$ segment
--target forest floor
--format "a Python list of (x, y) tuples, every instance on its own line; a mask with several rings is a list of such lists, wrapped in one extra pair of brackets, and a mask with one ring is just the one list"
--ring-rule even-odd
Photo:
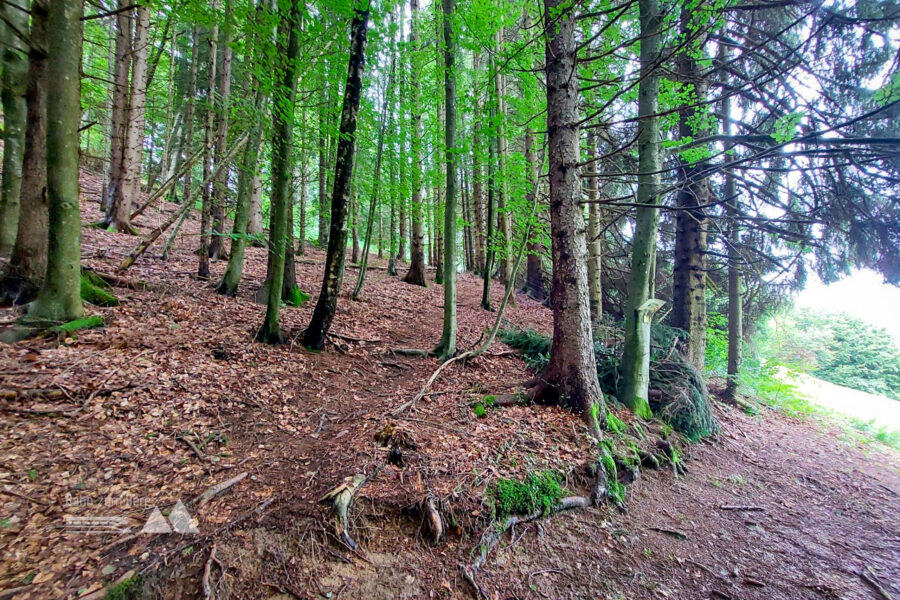
[[(557, 407), (527, 406), (493, 409), (477, 419), (470, 404), (486, 394), (513, 392), (531, 373), (500, 341), (476, 361), (447, 368), (426, 397), (399, 418), (387, 413), (416, 394), (437, 366), (436, 360), (392, 355), (392, 347), (430, 348), (440, 336), (442, 287), (414, 288), (384, 274), (384, 261), (373, 259), (362, 302), (342, 294), (329, 345), (322, 353), (307, 352), (298, 344), (273, 347), (251, 342), (265, 309), (252, 300), (265, 275), (265, 250), (250, 248), (239, 298), (223, 298), (195, 277), (198, 222), (189, 219), (168, 262), (160, 261), (161, 246), (153, 247), (125, 276), (139, 286), (114, 288), (121, 306), (88, 310), (103, 316), (107, 326), (68, 337), (38, 338), (3, 347), (0, 357), (0, 548), (0, 598), (103, 598), (105, 586), (140, 573), (145, 588), (164, 598), (203, 598), (202, 578), (220, 598), (471, 598), (475, 591), (461, 575), (489, 519), (484, 490), (500, 477), (522, 478), (530, 470), (553, 468), (565, 473), (567, 489), (585, 492), (580, 466), (591, 459), (591, 445), (581, 420)], [(900, 455), (882, 446), (860, 444), (827, 420), (797, 420), (769, 410), (752, 417), (717, 403), (721, 434), (689, 448), (688, 475), (676, 478), (670, 470), (644, 472), (627, 490), (627, 514), (610, 507), (566, 512), (513, 529), (476, 575), (488, 598), (678, 598), (683, 599), (900, 598)], [(355, 552), (336, 541), (329, 508), (318, 500), (347, 476), (376, 473), (360, 490), (352, 512), (351, 533), (360, 545)], [(480, 309), (480, 280), (465, 273), (459, 283), (460, 348), (474, 346), (495, 316)], [(84, 264), (111, 273), (138, 238), (85, 228)], [(168, 514), (179, 499), (195, 519), (200, 534), (137, 534), (155, 507)], [(448, 525), (445, 539), (435, 547), (422, 538), (417, 507), (428, 494), (438, 499)], [(505, 316), (509, 325), (550, 331), (550, 310), (522, 296)], [(411, 435), (417, 447), (403, 451), (403, 466), (386, 465), (387, 452), (373, 439), (388, 422)], [(300, 288), (316, 297), (322, 272), (323, 252), (311, 248), (296, 264)], [(301, 332), (313, 312), (311, 303), (283, 311), (283, 324), (294, 334)], [(96, 178), (84, 177), (84, 221), (98, 220)], [(207, 503), (197, 499), (206, 489), (245, 473), (245, 477)], [(137, 219), (145, 233), (176, 207), (170, 204)], [(349, 266), (344, 290), (353, 285), (358, 269)], [(214, 277), (222, 274), (225, 262), (214, 262)], [(3, 310), (0, 321), (11, 323), (13, 311)]]

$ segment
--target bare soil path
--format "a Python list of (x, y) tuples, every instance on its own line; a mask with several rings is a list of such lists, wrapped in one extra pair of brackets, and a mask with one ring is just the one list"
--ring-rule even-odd
[[(413, 288), (373, 268), (361, 303), (342, 296), (331, 343), (323, 353), (312, 354), (295, 345), (274, 348), (250, 342), (264, 310), (251, 299), (265, 276), (265, 251), (251, 248), (239, 299), (225, 299), (194, 277), (197, 222), (189, 219), (169, 261), (162, 262), (155, 247), (126, 276), (146, 286), (116, 289), (122, 306), (92, 311), (103, 315), (108, 326), (67, 339), (33, 339), (2, 348), (0, 366), (0, 598), (102, 598), (104, 586), (135, 572), (144, 574), (144, 590), (163, 598), (203, 598), (201, 578), (214, 543), (219, 564), (211, 563), (210, 581), (219, 598), (469, 598), (474, 591), (459, 574), (488, 519), (483, 492), (499, 477), (522, 477), (528, 470), (554, 468), (567, 475), (567, 486), (577, 493), (585, 483), (578, 467), (592, 456), (582, 422), (557, 407), (524, 406), (493, 410), (476, 419), (470, 403), (488, 393), (506, 393), (530, 376), (524, 364), (499, 343), (469, 366), (448, 368), (427, 397), (399, 420), (386, 413), (415, 394), (436, 366), (435, 360), (392, 355), (391, 347), (431, 347), (440, 334), (441, 287)], [(723, 433), (715, 440), (692, 446), (688, 477), (675, 479), (670, 471), (646, 474), (628, 489), (628, 515), (607, 508), (566, 513), (512, 530), (477, 578), (490, 598), (883, 598), (900, 598), (900, 462), (896, 453), (846, 441), (837, 427), (788, 419), (771, 411), (754, 418), (720, 406)], [(328, 509), (317, 501), (347, 475), (376, 472), (355, 501), (351, 529), (361, 548), (354, 553), (334, 541)], [(479, 309), (480, 280), (464, 274), (460, 282), (460, 348), (473, 347), (495, 316)], [(85, 264), (110, 272), (138, 240), (127, 236), (85, 229)], [(180, 498), (196, 520), (201, 534), (136, 535), (155, 506), (167, 514)], [(417, 506), (427, 494), (438, 498), (447, 518), (448, 534), (438, 547), (422, 540)], [(409, 433), (417, 446), (404, 452), (402, 466), (384, 466), (387, 453), (373, 438), (389, 422)], [(509, 324), (549, 331), (550, 311), (524, 297), (507, 314)], [(322, 254), (313, 249), (297, 266), (300, 287), (315, 296), (320, 278)], [(72, 525), (93, 517), (117, 517), (129, 532), (87, 532)], [(207, 504), (191, 502), (206, 489), (244, 472), (247, 477)], [(284, 310), (284, 324), (297, 335), (307, 323), (313, 306)], [(146, 232), (176, 207), (167, 204), (161, 213), (151, 208), (137, 223)], [(97, 204), (87, 201), (84, 221), (97, 220)], [(97, 182), (87, 176), (82, 186), (88, 199)], [(344, 283), (351, 288), (357, 271), (350, 267)], [(9, 322), (14, 313), (3, 309), (0, 321)]]

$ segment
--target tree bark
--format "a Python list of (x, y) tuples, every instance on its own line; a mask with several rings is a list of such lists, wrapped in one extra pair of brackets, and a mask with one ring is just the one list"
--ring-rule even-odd
[(79, 142), (78, 129), (81, 112), (80, 91), (80, 66), (82, 43), (83, 0), (54, 0), (49, 4), (48, 23), (49, 38), (48, 51), (47, 122), (55, 124), (47, 131), (47, 189), (49, 204), (49, 240), (46, 278), (36, 300), (30, 305), (28, 320), (40, 322), (64, 322), (79, 318), (84, 314), (80, 292), (81, 228), (78, 180), (79, 166)]
[(121, 183), (116, 187), (113, 203), (110, 225), (113, 230), (123, 233), (134, 233), (130, 220), (131, 212), (140, 195), (141, 187), (141, 173), (143, 153), (145, 116), (148, 37), (150, 22), (149, 8), (145, 5), (136, 7), (136, 19), (132, 53), (132, 69), (131, 88), (126, 116)]
[[(485, 261), (486, 257), (484, 192), (483, 188), (482, 169), (483, 151), (480, 134), (481, 126), (481, 117), (484, 105), (479, 95), (475, 100), (475, 111), (473, 115), (472, 134), (472, 190), (474, 214), (474, 230), (475, 264), (476, 272), (483, 275), (485, 268)], [(480, 71), (481, 55), (476, 52), (473, 58), (473, 86), (477, 88), (477, 79)]]
[[(539, 302), (545, 302), (548, 298), (543, 281), (544, 277), (542, 261), (545, 249), (539, 238), (539, 234), (533, 233), (527, 247), (528, 252), (527, 257), (525, 290), (528, 295)], [(534, 150), (534, 132), (527, 128), (525, 136), (525, 156), (527, 167), (528, 193), (527, 204), (531, 205), (535, 203), (534, 198), (538, 191), (538, 178), (541, 165)]]
[[(597, 176), (588, 178), (588, 193), (590, 202), (588, 206), (588, 273), (591, 319), (592, 327), (595, 333), (597, 332), (602, 320), (602, 251), (600, 239), (600, 206), (598, 202), (600, 198), (599, 180)], [(589, 159), (597, 159), (597, 138), (593, 132), (588, 135), (587, 142)], [(599, 162), (592, 162), (595, 171), (599, 170)]]
[[(237, 199), (232, 232), (232, 241), (228, 263), (224, 276), (217, 289), (219, 293), (232, 297), (236, 296), (242, 275), (248, 230), (251, 217), (254, 186), (258, 172), (259, 150), (262, 143), (263, 132), (259, 117), (264, 111), (267, 96), (264, 88), (259, 82), (256, 76), (252, 74), (251, 79), (255, 93), (251, 114), (247, 115), (249, 122), (249, 138), (244, 150), (238, 177)], [(252, 55), (255, 63), (260, 62), (263, 53), (256, 49), (260, 42), (260, 36), (254, 32), (261, 25), (266, 0), (259, 0), (257, 4), (256, 16), (251, 25), (250, 39), (254, 41)]]
[[(0, 257), (9, 257), (15, 243), (20, 215), (27, 105), (25, 97), (29, 65), (25, 44), (8, 24), (2, 23), (2, 30), (2, 87), (3, 129), (3, 158), (2, 187), (0, 193)], [(24, 0), (7, 0), (0, 8), (3, 18), (22, 32), (28, 31), (28, 3)]]
[[(209, 62), (206, 92), (205, 154), (203, 161), (203, 181), (207, 183), (213, 168), (213, 157), (216, 113), (214, 103), (214, 99), (217, 77), (217, 51), (218, 21), (215, 21), (209, 33), (208, 39), (209, 49)], [(200, 243), (198, 251), (199, 261), (197, 275), (199, 279), (208, 279), (210, 275), (209, 263), (210, 259), (210, 253), (209, 249), (210, 241), (212, 213), (212, 182), (202, 185), (201, 196), (202, 206), (201, 210)], [(213, 11), (218, 12), (219, 0), (213, 0), (212, 5)]]
[(580, 202), (578, 100), (578, 80), (576, 76), (575, 16), (573, 6), (564, 0), (545, 0), (544, 25), (546, 36), (545, 56), (546, 66), (551, 230), (553, 265), (553, 338), (549, 363), (541, 378), (553, 388), (561, 401), (586, 420), (594, 432), (599, 432), (598, 416), (605, 413), (604, 399), (598, 382), (591, 330), (587, 279), (584, 211)]
[(331, 224), (322, 287), (311, 321), (303, 336), (304, 345), (313, 349), (322, 349), (334, 316), (343, 276), (347, 237), (347, 223), (349, 196), (354, 160), (357, 122), (362, 84), (361, 78), (364, 65), (369, 11), (367, 3), (366, 8), (356, 8), (352, 22), (348, 73), (345, 87), (331, 205)]
[(327, 213), (328, 209), (326, 193), (326, 181), (328, 165), (327, 143), (328, 137), (327, 133), (328, 119), (328, 89), (326, 84), (327, 80), (327, 63), (323, 63), (322, 77), (323, 97), (320, 104), (319, 115), (318, 160), (318, 198), (319, 208), (317, 246), (324, 248), (328, 241)]
[[(499, 274), (506, 289), (512, 288), (515, 283), (512, 279), (513, 253), (512, 248), (512, 215), (508, 200), (507, 162), (508, 144), (504, 126), (506, 117), (505, 88), (505, 78), (494, 63), (494, 82), (497, 117), (495, 121), (497, 129), (494, 134), (497, 140), (497, 167), (498, 180), (496, 189), (497, 207), (498, 235), (502, 259), (502, 269)], [(497, 33), (495, 41), (495, 49), (499, 55), (503, 38), (502, 27)], [(515, 306), (515, 294), (511, 294), (509, 302), (510, 306)]]
[(419, 26), (419, 0), (410, 0), (412, 20), (410, 31), (411, 61), (413, 72), (410, 84), (410, 93), (413, 128), (412, 151), (413, 155), (412, 174), (412, 195), (410, 208), (412, 224), (410, 247), (410, 265), (403, 281), (413, 285), (426, 286), (425, 271), (424, 236), (422, 181), (423, 177), (423, 162), (422, 151), (423, 141), (422, 110), (420, 103), (421, 90), (416, 71), (419, 64), (420, 45)]
[(27, 114), (22, 167), (21, 206), (16, 238), (9, 264), (0, 283), (0, 305), (15, 304), (24, 304), (34, 299), (43, 283), (47, 264), (48, 229), (48, 209), (46, 187), (47, 168), (46, 155), (47, 118), (46, 111), (47, 61), (47, 0), (34, 0), (31, 8), (32, 22), (30, 33), (32, 47), (29, 52), (27, 82), (25, 97)]
[(131, 9), (121, 10), (128, 7), (128, 0), (118, 0), (118, 7), (120, 11), (116, 16), (116, 30), (114, 78), (111, 91), (112, 95), (111, 133), (110, 150), (110, 164), (106, 196), (101, 200), (105, 214), (104, 225), (109, 226), (116, 218), (114, 211), (119, 210), (115, 205), (115, 199), (123, 183), (124, 171), (125, 134), (128, 124), (129, 87), (128, 86), (131, 62), (132, 40), (132, 22)]
[[(227, 139), (229, 127), (231, 79), (232, 62), (233, 0), (225, 0), (225, 9), (220, 47), (221, 55), (217, 104), (217, 125), (214, 160), (217, 165), (227, 151)], [(224, 256), (224, 236), (225, 206), (228, 187), (229, 169), (223, 169), (213, 183), (212, 195), (211, 220), (212, 233), (209, 249), (210, 259), (218, 259)]]
[(289, 15), (283, 16), (279, 28), (279, 40), (286, 40), (283, 50), (285, 60), (280, 80), (275, 89), (273, 102), (274, 124), (272, 147), (272, 181), (273, 185), (270, 224), (268, 274), (269, 292), (267, 296), (267, 310), (263, 324), (256, 336), (258, 341), (271, 344), (284, 342), (284, 337), (280, 328), (280, 308), (282, 301), (282, 295), (273, 291), (282, 289), (284, 278), (286, 247), (290, 238), (287, 230), (290, 206), (291, 164), (290, 153), (293, 139), (294, 119), (293, 113), (297, 89), (297, 58), (299, 54), (299, 32), (301, 16), (300, 0), (292, 0)]
[[(706, 334), (706, 272), (707, 220), (706, 210), (702, 207), (711, 201), (712, 193), (708, 180), (702, 174), (706, 167), (707, 160), (695, 161), (681, 160), (679, 166), (679, 190), (676, 196), (676, 206), (682, 209), (676, 212), (675, 219), (676, 226), (673, 273), (672, 314), (672, 325), (687, 332), (687, 338), (682, 345), (686, 358), (698, 369), (702, 371), (705, 360)], [(694, 54), (702, 49), (705, 35), (689, 42), (677, 58), (677, 69), (682, 85), (694, 92), (688, 95), (687, 105), (679, 110), (679, 135), (682, 139), (692, 137), (702, 138), (708, 134), (702, 123), (702, 115), (693, 104), (705, 101), (707, 83), (703, 78)], [(696, 24), (691, 22), (695, 11), (681, 10), (681, 35), (689, 41)]]
[(263, 245), (258, 241), (264, 232), (262, 217), (262, 208), (263, 184), (261, 175), (258, 171), (253, 178), (250, 211), (250, 217), (247, 228), (248, 235), (254, 238), (253, 244), (257, 246)]
[(458, 155), (456, 144), (457, 113), (456, 106), (456, 40), (454, 35), (455, 7), (455, 0), (442, 0), (445, 109), (445, 144), (446, 182), (443, 233), (444, 237), (443, 258), (444, 311), (442, 336), (435, 351), (443, 361), (456, 355), (457, 321), (457, 284), (456, 277), (457, 255), (457, 184), (457, 168)]
[[(636, 224), (632, 244), (632, 259), (628, 285), (625, 315), (625, 343), (622, 361), (619, 399), (640, 417), (649, 418), (652, 414), (649, 404), (647, 383), (643, 375), (649, 368), (649, 343), (641, 344), (639, 310), (651, 297), (660, 210), (654, 206), (639, 206), (636, 212)], [(661, 18), (657, 0), (639, 0), (640, 23), (642, 41), (640, 51), (641, 78), (638, 95), (638, 178), (637, 203), (641, 205), (658, 205), (660, 184), (659, 131), (658, 112), (659, 78), (655, 71), (658, 67)]]

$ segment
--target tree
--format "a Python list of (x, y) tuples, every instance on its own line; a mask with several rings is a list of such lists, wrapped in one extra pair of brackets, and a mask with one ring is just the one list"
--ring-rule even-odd
[[(210, 245), (212, 217), (212, 183), (210, 179), (213, 167), (216, 121), (216, 114), (214, 97), (217, 84), (217, 54), (218, 19), (208, 33), (209, 54), (206, 90), (205, 143), (205, 150), (202, 167), (203, 181), (201, 188), (201, 210), (200, 243), (198, 251), (199, 259), (197, 277), (201, 279), (208, 279), (210, 275), (209, 263), (210, 259)], [(218, 12), (219, 0), (212, 0), (212, 8), (213, 12)]]
[(49, 201), (49, 236), (47, 269), (45, 281), (35, 301), (29, 308), (27, 320), (34, 322), (62, 322), (80, 318), (84, 312), (80, 294), (81, 282), (81, 228), (78, 177), (79, 159), (78, 129), (81, 111), (80, 84), (80, 71), (83, 3), (79, 0), (53, 0), (49, 5), (48, 24), (49, 32), (47, 86), (47, 120), (55, 126), (47, 128), (47, 193)]
[(46, 142), (47, 128), (46, 99), (47, 73), (47, 30), (48, 8), (46, 0), (34, 0), (31, 10), (32, 20), (26, 92), (25, 97), (27, 114), (22, 167), (21, 198), (21, 209), (15, 241), (9, 263), (0, 283), (0, 304), (24, 304), (34, 299), (43, 284), (47, 266), (48, 223)]
[(457, 164), (458, 150), (456, 146), (456, 42), (454, 32), (454, 0), (442, 0), (444, 55), (445, 129), (446, 192), (444, 214), (444, 275), (443, 279), (444, 291), (444, 308), (442, 337), (435, 350), (442, 360), (452, 358), (456, 353), (457, 319), (457, 283), (456, 279), (457, 259)]
[(588, 290), (584, 212), (580, 202), (579, 149), (578, 81), (576, 75), (575, 16), (573, 6), (565, 0), (544, 0), (545, 64), (547, 87), (547, 117), (553, 276), (553, 337), (549, 363), (541, 377), (545, 385), (552, 386), (559, 399), (584, 418), (595, 432), (599, 431), (598, 417), (605, 414), (605, 403), (598, 381), (591, 329)]
[(0, 61), (2, 65), (2, 79), (0, 85), (3, 113), (3, 160), (2, 187), (0, 191), (0, 257), (8, 257), (15, 243), (19, 220), (26, 121), (26, 102), (25, 98), (28, 64), (25, 41), (21, 37), (27, 31), (28, 21), (27, 1), (23, 0), (11, 0), (0, 6), (0, 13), (4, 22), (0, 27), (0, 41), (3, 45)]
[(292, 174), (290, 154), (293, 140), (294, 118), (294, 106), (297, 89), (298, 58), (300, 49), (299, 34), (301, 12), (299, 0), (292, 0), (288, 16), (283, 14), (278, 35), (284, 46), (284, 61), (280, 79), (275, 89), (273, 106), (274, 118), (274, 128), (272, 142), (272, 176), (273, 186), (270, 225), (269, 248), (267, 309), (264, 321), (256, 336), (258, 341), (273, 344), (284, 342), (279, 319), (282, 300), (281, 293), (272, 293), (283, 288), (286, 247), (288, 243), (288, 212), (290, 208), (290, 187)]
[(419, 27), (419, 0), (410, 0), (411, 18), (409, 44), (411, 48), (410, 59), (413, 72), (409, 82), (411, 101), (412, 139), (412, 195), (410, 205), (412, 227), (410, 243), (410, 265), (403, 281), (412, 285), (426, 286), (425, 271), (423, 197), (422, 193), (423, 165), (422, 149), (423, 143), (422, 118), (423, 109), (420, 104), (421, 84), (416, 76), (421, 62), (419, 58), (421, 53)]
[(651, 279), (654, 275), (659, 215), (659, 200), (660, 179), (658, 106), (659, 102), (659, 78), (657, 72), (661, 18), (657, 0), (639, 0), (641, 34), (640, 63), (641, 67), (638, 97), (638, 177), (636, 225), (632, 243), (632, 257), (628, 283), (625, 313), (625, 343), (622, 361), (619, 399), (637, 415), (646, 418), (652, 415), (649, 404), (646, 373), (649, 367), (649, 348), (640, 343), (640, 320), (637, 312), (651, 297)]
[[(221, 32), (220, 57), (218, 61), (221, 66), (218, 73), (219, 79), (217, 91), (217, 123), (214, 154), (214, 162), (218, 165), (227, 150), (227, 142), (229, 127), (230, 95), (231, 88), (233, 28), (233, 0), (225, 0), (225, 8)], [(209, 245), (209, 255), (211, 259), (221, 258), (224, 254), (224, 236), (225, 200), (228, 184), (228, 169), (222, 169), (219, 176), (213, 181), (211, 201), (211, 223), (212, 233)]]
[(364, 65), (369, 8), (355, 8), (350, 30), (351, 34), (348, 75), (345, 87), (335, 168), (334, 185), (331, 201), (331, 222), (322, 287), (309, 325), (303, 335), (303, 345), (313, 349), (322, 349), (336, 310), (338, 296), (343, 278), (348, 230), (347, 226), (350, 189), (353, 172), (357, 123), (362, 84), (361, 78)]

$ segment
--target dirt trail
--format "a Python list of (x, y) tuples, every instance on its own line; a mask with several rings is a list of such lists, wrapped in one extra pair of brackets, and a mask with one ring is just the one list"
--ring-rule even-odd
[[(499, 477), (522, 477), (528, 469), (559, 468), (573, 492), (583, 486), (577, 467), (591, 457), (591, 447), (581, 421), (557, 407), (522, 406), (490, 411), (484, 419), (475, 418), (469, 403), (485, 394), (511, 391), (530, 374), (502, 343), (465, 368), (451, 367), (413, 411), (399, 419), (388, 419), (388, 411), (413, 396), (436, 366), (434, 360), (391, 355), (393, 347), (430, 347), (440, 334), (441, 287), (413, 288), (372, 269), (362, 303), (342, 297), (333, 330), (354, 339), (334, 337), (324, 353), (311, 354), (294, 345), (275, 348), (249, 342), (264, 313), (251, 299), (265, 275), (265, 251), (251, 248), (240, 297), (226, 300), (194, 278), (197, 222), (189, 219), (169, 262), (160, 262), (156, 247), (127, 273), (147, 289), (116, 288), (123, 305), (99, 310), (109, 325), (68, 340), (30, 340), (5, 349), (0, 358), (0, 386), (5, 391), (42, 390), (3, 400), (0, 430), (0, 590), (23, 588), (14, 598), (68, 598), (98, 590), (133, 570), (146, 573), (146, 587), (167, 598), (200, 597), (200, 578), (213, 541), (225, 573), (212, 564), (217, 598), (467, 598), (473, 592), (459, 574), (485, 523), (484, 490)], [(514, 530), (478, 578), (492, 598), (880, 598), (875, 585), (900, 598), (900, 462), (896, 454), (845, 443), (837, 430), (768, 413), (756, 418), (719, 408), (724, 433), (715, 441), (692, 446), (689, 476), (675, 480), (669, 471), (645, 475), (628, 489), (628, 515), (605, 508), (561, 515)], [(411, 433), (418, 447), (403, 454), (403, 467), (386, 466), (359, 492), (351, 528), (362, 549), (356, 554), (333, 542), (328, 512), (317, 500), (349, 474), (374, 472), (387, 458), (372, 438), (389, 421)], [(178, 499), (187, 501), (202, 536), (84, 533), (65, 526), (75, 517), (124, 517), (135, 534), (156, 506), (167, 512)], [(465, 274), (460, 279), (460, 348), (473, 346), (495, 316), (479, 309), (480, 280)], [(85, 262), (99, 270), (112, 270), (137, 239), (94, 230), (85, 230)], [(449, 522), (446, 540), (434, 548), (421, 539), (415, 508), (428, 493), (442, 500)], [(550, 311), (522, 297), (507, 316), (509, 324), (548, 331)], [(300, 288), (315, 294), (320, 281), (322, 254), (314, 249), (297, 266)], [(248, 477), (205, 507), (189, 502), (208, 487), (246, 471)], [(284, 311), (284, 324), (296, 335), (310, 318), (312, 305)], [(166, 217), (152, 209), (137, 221), (144, 231)], [(97, 218), (96, 204), (85, 203), (85, 221)], [(354, 284), (356, 269), (348, 268), (345, 290)], [(722, 506), (751, 506), (762, 510), (726, 510)], [(493, 286), (499, 306), (501, 286)]]

